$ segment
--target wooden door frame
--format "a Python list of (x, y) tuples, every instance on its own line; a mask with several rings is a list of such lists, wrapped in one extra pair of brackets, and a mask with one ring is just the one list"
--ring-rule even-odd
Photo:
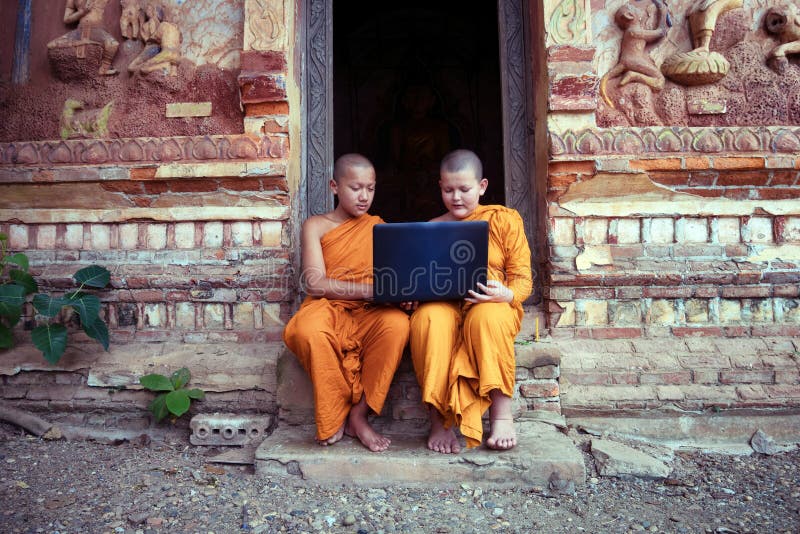
[[(537, 238), (539, 201), (536, 188), (534, 156), (539, 150), (534, 150), (533, 101), (535, 97), (531, 80), (529, 24), (532, 19), (528, 0), (497, 0), (502, 92), (502, 114), (506, 205), (519, 211), (525, 224), (526, 233), (532, 245)], [(329, 211), (333, 208), (333, 199), (328, 186), (333, 167), (334, 124), (333, 119), (333, 0), (305, 0), (299, 4), (298, 43), (304, 51), (300, 65), (302, 85), (303, 117), (301, 148), (302, 158), (298, 208), (300, 219)]]

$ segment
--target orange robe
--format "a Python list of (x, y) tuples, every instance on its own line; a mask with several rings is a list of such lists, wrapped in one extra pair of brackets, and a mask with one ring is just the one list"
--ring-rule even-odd
[(532, 276), (529, 247), (520, 215), (514, 210), (498, 205), (480, 206), (465, 220), (485, 220), (489, 222), (488, 279), (498, 280), (511, 289), (514, 294), (513, 303), (429, 302), (420, 305), (411, 318), (411, 351), (415, 372), (422, 391), (422, 401), (431, 404), (442, 414), (446, 427), (459, 426), (469, 448), (479, 446), (482, 440), (482, 416), (491, 403), (488, 392), (497, 388), (508, 397), (513, 396), (515, 381), (514, 340), (519, 331), (523, 314), (522, 303), (532, 292)]
[[(366, 403), (376, 414), (381, 412), (393, 377), (408, 339), (409, 323), (406, 313), (395, 307), (373, 304), (363, 301), (307, 297), (297, 312), (287, 324), (283, 335), (285, 343), (297, 357), (310, 376), (314, 392), (317, 439), (324, 440), (334, 435), (344, 423), (352, 406), (360, 401), (362, 394), (366, 394)], [(374, 225), (382, 222), (380, 217), (364, 215), (346, 221), (324, 235), (321, 242), (327, 277), (348, 282), (372, 283), (372, 230)]]

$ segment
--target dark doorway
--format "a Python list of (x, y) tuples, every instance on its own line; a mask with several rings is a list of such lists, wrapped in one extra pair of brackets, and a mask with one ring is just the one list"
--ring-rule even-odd
[(504, 203), (504, 163), (500, 61), (497, 3), (488, 1), (406, 1), (401, 3), (353, 0), (333, 3), (333, 94), (334, 158), (349, 152), (362, 153), (374, 162), (378, 177), (378, 186), (372, 212), (390, 221), (426, 220), (443, 212), (438, 186), (438, 166), (443, 155), (454, 148), (469, 148), (480, 156), (490, 185), (482, 203)]

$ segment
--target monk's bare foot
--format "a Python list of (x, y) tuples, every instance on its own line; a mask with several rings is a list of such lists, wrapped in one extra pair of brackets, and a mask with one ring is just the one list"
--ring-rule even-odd
[(362, 394), (362, 398), (357, 405), (353, 406), (348, 417), (345, 429), (345, 433), (350, 436), (359, 439), (364, 446), (373, 452), (381, 452), (387, 449), (392, 441), (375, 431), (369, 424), (367, 418), (368, 408), (366, 404), (365, 398)]
[(324, 446), (328, 446), (334, 444), (342, 439), (345, 431), (345, 424), (343, 424), (335, 434), (329, 438), (322, 440), (316, 440), (319, 445)]
[(451, 428), (445, 428), (443, 422), (441, 414), (435, 408), (431, 407), (430, 412), (431, 428), (427, 443), (428, 448), (436, 452), (448, 454), (461, 452), (460, 445), (453, 429)]
[(516, 446), (517, 442), (517, 437), (513, 419), (497, 419), (490, 421), (491, 427), (491, 435), (486, 439), (486, 444), (489, 448), (497, 450), (508, 450)]
[(511, 406), (512, 400), (498, 389), (490, 390), (490, 396), (492, 403), (490, 410), (490, 424), (491, 428), (490, 435), (486, 440), (486, 444), (489, 448), (499, 450), (507, 450), (516, 446), (517, 442), (517, 436), (512, 414)]

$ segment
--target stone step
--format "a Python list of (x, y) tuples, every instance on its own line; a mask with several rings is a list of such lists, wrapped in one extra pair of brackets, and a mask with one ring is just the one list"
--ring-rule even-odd
[(346, 436), (334, 446), (322, 447), (314, 442), (314, 428), (307, 426), (280, 426), (256, 449), (255, 468), (257, 475), (279, 478), (295, 478), (325, 485), (347, 484), (367, 487), (397, 485), (427, 486), (456, 485), (463, 483), (479, 484), (483, 487), (537, 487), (554, 492), (570, 492), (585, 483), (585, 469), (582, 454), (571, 440), (552, 425), (539, 422), (518, 422), (519, 445), (510, 451), (495, 451), (482, 447), (463, 451), (458, 454), (440, 454), (426, 449), (424, 435), (405, 432), (392, 432), (391, 428), (382, 431), (393, 440), (390, 449), (382, 453), (371, 453), (355, 439)]

